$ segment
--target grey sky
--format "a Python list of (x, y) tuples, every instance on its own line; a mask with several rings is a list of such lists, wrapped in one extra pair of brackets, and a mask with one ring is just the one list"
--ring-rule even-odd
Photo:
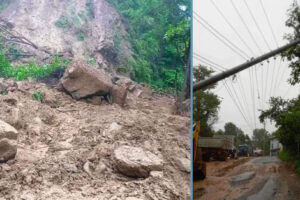
[[(260, 128), (264, 126), (258, 122), (259, 109), (268, 107), (267, 101), (270, 96), (281, 96), (285, 98), (291, 98), (300, 93), (300, 86), (291, 87), (286, 83), (290, 73), (286, 61), (279, 62), (279, 56), (276, 60), (270, 59), (269, 68), (267, 62), (252, 68), (239, 73), (239, 76), (232, 82), (232, 78), (226, 79), (228, 84), (232, 89), (231, 82), (238, 95), (244, 111), (247, 124), (232, 100), (224, 86), (223, 82), (219, 83), (215, 91), (222, 99), (221, 108), (219, 112), (219, 120), (215, 126), (215, 129), (223, 128), (225, 123), (230, 121), (234, 123), (246, 133), (252, 136), (253, 127)], [(253, 41), (232, 5), (230, 0), (213, 0), (217, 6), (239, 33), (250, 48), (250, 51), (242, 42), (218, 12), (210, 0), (194, 0), (193, 5), (194, 11), (243, 51), (251, 57), (255, 57), (261, 54)], [(199, 23), (194, 18), (193, 23), (193, 51), (198, 54), (226, 68), (230, 68), (247, 61), (241, 57), (221, 42), (209, 32)], [(268, 44), (272, 50), (277, 47), (260, 4), (260, 0), (232, 0), (234, 4), (238, 9), (254, 37), (260, 49), (265, 53), (269, 51), (269, 49), (257, 27), (251, 17), (244, 2), (246, 1), (254, 16), (266, 39)], [(280, 47), (288, 42), (283, 39), (284, 34), (291, 31), (285, 27), (285, 22), (287, 18), (287, 11), (293, 0), (262, 0), (264, 6), (274, 31), (275, 37)], [(274, 126), (267, 122), (266, 127), (268, 131), (275, 131)], [(200, 62), (194, 58), (194, 66), (197, 66)], [(251, 95), (251, 85), (253, 85), (254, 96)], [(253, 79), (250, 85), (250, 75)], [(272, 82), (272, 73), (273, 75), (273, 85)], [(255, 106), (255, 112), (252, 111)]]

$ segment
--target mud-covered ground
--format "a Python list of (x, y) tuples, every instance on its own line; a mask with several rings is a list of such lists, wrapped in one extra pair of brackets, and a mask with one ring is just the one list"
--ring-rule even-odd
[(201, 180), (194, 183), (194, 200), (230, 200), (234, 199), (241, 200), (297, 200), (300, 196), (300, 176), (293, 171), (292, 165), (281, 161), (276, 157), (259, 157), (245, 158), (246, 157), (235, 160), (228, 160), (224, 162), (215, 161), (207, 163), (207, 177), (205, 180)]
[[(152, 94), (150, 89), (145, 88), (140, 96), (132, 94), (129, 106), (122, 108), (115, 104), (111, 105), (105, 102), (100, 105), (95, 105), (82, 101), (76, 101), (64, 93), (40, 83), (19, 82), (16, 90), (5, 95), (0, 95), (0, 119), (14, 126), (19, 131), (18, 142), (18, 149), (16, 158), (5, 163), (0, 163), (0, 199), (53, 200), (89, 199), (100, 200), (122, 200), (155, 199), (159, 200), (166, 199), (174, 200), (179, 199), (189, 199), (190, 191), (188, 167), (182, 161), (190, 160), (190, 122), (188, 117), (173, 114), (174, 98)], [(163, 170), (152, 173), (146, 178), (131, 178), (121, 174), (116, 168), (112, 156), (115, 149), (121, 145), (126, 145), (134, 147), (139, 147), (154, 154), (163, 160)], [(33, 100), (32, 94), (38, 91), (46, 95), (43, 102)], [(83, 167), (89, 161), (89, 171), (87, 172)]]

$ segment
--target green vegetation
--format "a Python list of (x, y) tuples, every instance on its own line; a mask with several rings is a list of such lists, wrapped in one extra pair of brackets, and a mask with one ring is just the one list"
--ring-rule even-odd
[(77, 39), (80, 41), (84, 41), (85, 37), (85, 34), (82, 32), (81, 32), (77, 34)]
[(65, 28), (70, 27), (70, 23), (68, 18), (65, 16), (61, 16), (55, 23), (56, 26), (60, 28)]
[(292, 154), (286, 149), (282, 150), (284, 151), (279, 152), (279, 155), (278, 156), (280, 160), (288, 162), (294, 162), (294, 166), (295, 170), (299, 175), (300, 173), (300, 159), (296, 157)]
[(299, 174), (300, 174), (300, 160), (296, 160), (294, 165), (295, 167), (296, 172)]
[(18, 80), (23, 80), (29, 77), (37, 78), (46, 77), (48, 76), (56, 70), (62, 68), (64, 68), (69, 65), (69, 61), (65, 59), (60, 58), (57, 56), (54, 57), (53, 61), (49, 64), (42, 65), (38, 65), (33, 62), (32, 62), (28, 64), (16, 66), (12, 66), (10, 62), (6, 57), (2, 48), (0, 50), (0, 76), (3, 77), (10, 78), (14, 78)]
[(7, 91), (3, 90), (2, 91), (1, 89), (0, 94), (4, 96), (5, 95), (7, 95)]
[(44, 101), (44, 94), (43, 93), (38, 91), (38, 92), (33, 93), (32, 98), (34, 100), (36, 100), (42, 102)]
[(11, 0), (1, 0), (0, 3), (0, 13), (4, 10), (5, 10), (8, 5), (9, 5), (10, 1)]
[(88, 64), (92, 65), (96, 63), (94, 62), (96, 62), (94, 58), (90, 58), (88, 61)]
[[(200, 90), (194, 93), (193, 98), (193, 118), (195, 122), (200, 122), (201, 126), (201, 130), (200, 135), (203, 136), (211, 136), (214, 134), (213, 127), (214, 123), (218, 120), (218, 113), (219, 107), (221, 102), (218, 96), (211, 92), (211, 89), (215, 89), (216, 85), (212, 85), (204, 91)], [(198, 66), (193, 69), (194, 71), (194, 77), (196, 81), (204, 80), (205, 78), (210, 76), (213, 72), (214, 71), (210, 70), (203, 66)]]
[(94, 4), (93, 0), (86, 0), (86, 8), (87, 16), (91, 19), (93, 19), (95, 17), (94, 10)]
[(281, 159), (283, 161), (292, 161), (292, 158), (290, 154), (287, 150), (282, 150), (284, 151), (279, 152), (278, 156), (280, 160)]
[[(190, 0), (177, 1), (171, 0), (151, 0), (147, 1), (141, 0), (108, 0), (124, 17), (128, 25), (129, 39), (133, 53), (133, 57), (127, 61), (124, 65), (119, 68), (122, 71), (132, 70), (131, 77), (138, 82), (145, 82), (156, 88), (162, 88), (174, 92), (183, 89), (184, 78), (184, 74), (187, 70), (188, 56), (190, 45)], [(114, 38), (116, 43), (116, 48), (118, 45), (118, 38)]]
[(16, 45), (14, 44), (10, 45), (8, 47), (8, 51), (9, 57), (8, 55), (9, 60), (14, 61), (14, 60), (18, 60), (24, 52), (22, 50), (18, 49)]
[(296, 156), (300, 158), (300, 131), (299, 133), (300, 127), (300, 94), (297, 98), (290, 100), (285, 100), (280, 97), (271, 97), (270, 102), (269, 100), (270, 107), (269, 109), (262, 111), (261, 110), (260, 121), (263, 122), (267, 119), (272, 120), (270, 121), (275, 121), (275, 125), (278, 129), (275, 133), (275, 135), (284, 146), (289, 152), (292, 156)]

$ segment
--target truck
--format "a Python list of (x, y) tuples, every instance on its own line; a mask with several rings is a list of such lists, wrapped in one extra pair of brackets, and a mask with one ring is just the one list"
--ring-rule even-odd
[(224, 161), (229, 157), (234, 158), (236, 157), (236, 150), (234, 146), (233, 139), (234, 141), (234, 136), (230, 135), (215, 135), (212, 137), (199, 137), (198, 140), (198, 147), (202, 149), (202, 154), (204, 162), (205, 161), (209, 161), (211, 157), (215, 159), (215, 160), (219, 160)]
[(200, 123), (198, 122), (194, 124), (193, 129), (193, 177), (194, 180), (200, 179), (204, 179), (206, 176), (206, 163), (203, 161), (202, 156), (202, 151), (201, 147), (198, 146), (200, 130)]
[(237, 155), (240, 156), (247, 156), (245, 157), (253, 156), (253, 149), (250, 145), (246, 144), (241, 144), (243, 145), (239, 145), (237, 151)]

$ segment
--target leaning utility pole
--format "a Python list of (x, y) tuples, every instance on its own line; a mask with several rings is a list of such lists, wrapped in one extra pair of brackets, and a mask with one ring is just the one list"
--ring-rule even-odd
[(245, 63), (244, 63), (233, 68), (232, 68), (210, 77), (202, 81), (198, 82), (194, 84), (193, 89), (194, 92), (198, 90), (202, 89), (208, 86), (235, 74), (252, 66), (263, 61), (280, 53), (300, 43), (300, 39), (299, 39), (292, 42), (277, 49), (263, 55), (257, 58), (253, 58)]

